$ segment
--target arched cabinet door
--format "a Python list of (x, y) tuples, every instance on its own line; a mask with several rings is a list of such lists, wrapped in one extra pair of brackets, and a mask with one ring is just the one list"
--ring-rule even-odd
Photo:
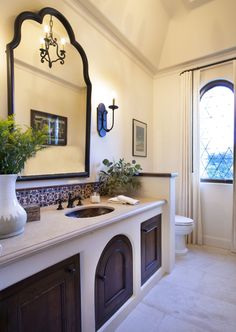
[(95, 280), (95, 305), (96, 325), (96, 329), (99, 329), (133, 294), (133, 274), (132, 251), (132, 247), (128, 238), (123, 235), (117, 235), (111, 239), (104, 249), (99, 260), (96, 271)]

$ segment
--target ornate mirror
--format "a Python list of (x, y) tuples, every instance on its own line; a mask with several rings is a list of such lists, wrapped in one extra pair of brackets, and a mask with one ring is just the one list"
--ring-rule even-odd
[(24, 170), (20, 179), (25, 180), (52, 178), (79, 177), (89, 176), (90, 132), (91, 110), (91, 83), (89, 78), (87, 57), (82, 47), (75, 39), (74, 33), (67, 19), (59, 12), (52, 8), (44, 8), (37, 13), (29, 12), (23, 12), (16, 17), (14, 28), (14, 39), (7, 45), (8, 77), (8, 114), (14, 114), (16, 122), (21, 125), (37, 127), (47, 124), (48, 128), (48, 137), (47, 148), (40, 151), (26, 163)]

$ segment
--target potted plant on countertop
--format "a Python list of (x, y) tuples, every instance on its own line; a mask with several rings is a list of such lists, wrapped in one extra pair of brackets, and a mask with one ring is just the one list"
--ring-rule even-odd
[(24, 130), (14, 122), (14, 116), (10, 116), (6, 119), (0, 119), (0, 238), (5, 238), (20, 234), (24, 231), (24, 226), (26, 222), (26, 213), (22, 206), (19, 203), (16, 196), (15, 187), (17, 176), (23, 170), (25, 163), (29, 158), (34, 156), (38, 151), (44, 148), (47, 140), (47, 130), (45, 126), (42, 130), (35, 130), (29, 127)]
[(125, 162), (123, 158), (116, 162), (114, 161), (112, 162), (107, 159), (104, 159), (103, 162), (107, 170), (101, 170), (99, 174), (99, 179), (101, 188), (100, 190), (102, 195), (107, 195), (111, 196), (116, 195), (135, 195), (141, 186), (140, 178), (137, 176), (142, 169), (139, 163), (138, 165), (134, 159), (132, 162)]

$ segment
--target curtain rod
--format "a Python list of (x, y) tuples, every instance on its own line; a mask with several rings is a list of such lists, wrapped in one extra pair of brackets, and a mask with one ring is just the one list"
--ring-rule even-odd
[(181, 75), (185, 73), (186, 72), (194, 71), (197, 70), (210, 67), (211, 66), (217, 65), (220, 64), (234, 60), (236, 60), (236, 57), (231, 58), (220, 61), (216, 62), (205, 65), (204, 65), (197, 67), (196, 67), (182, 71), (180, 74)]

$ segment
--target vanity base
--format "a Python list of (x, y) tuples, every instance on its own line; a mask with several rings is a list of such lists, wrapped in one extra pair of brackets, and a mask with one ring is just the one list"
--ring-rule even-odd
[(12, 332), (19, 331), (30, 332), (55, 331), (76, 332), (81, 331), (80, 325), (80, 282), (79, 259), (79, 255), (76, 255), (38, 273), (0, 292), (0, 331), (5, 331)]

